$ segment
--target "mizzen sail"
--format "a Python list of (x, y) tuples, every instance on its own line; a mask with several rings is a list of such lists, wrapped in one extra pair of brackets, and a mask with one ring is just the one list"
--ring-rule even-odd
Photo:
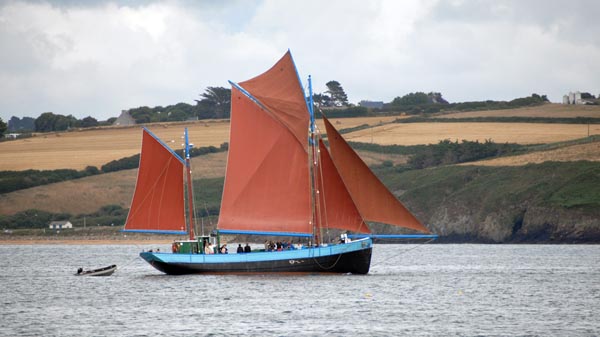
[(125, 231), (132, 231), (186, 234), (186, 229), (183, 182), (183, 174), (184, 164), (182, 159), (145, 128), (143, 129), (142, 146), (137, 181), (132, 203), (125, 226)]
[(323, 117), (330, 146), (331, 156), (335, 165), (357, 208), (364, 219), (368, 221), (379, 222), (412, 229), (423, 232), (429, 233), (429, 230), (419, 222), (413, 214), (409, 212), (375, 175), (346, 142), (337, 131), (325, 117)]

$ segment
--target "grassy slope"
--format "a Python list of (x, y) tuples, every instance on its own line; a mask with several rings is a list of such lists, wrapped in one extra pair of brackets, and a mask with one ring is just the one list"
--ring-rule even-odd
[[(542, 206), (561, 207), (600, 208), (600, 190), (590, 186), (600, 186), (600, 163), (596, 162), (578, 161), (580, 162), (549, 162), (512, 167), (452, 166), (410, 171), (397, 174), (389, 172), (382, 172), (382, 180), (392, 188), (400, 189), (405, 191), (402, 197), (417, 205), (434, 205), (458, 198), (469, 204), (481, 204), (484, 200), (488, 208), (507, 203), (529, 204)], [(491, 209), (482, 209), (487, 212)]]
[[(530, 219), (525, 216), (544, 209), (550, 219), (550, 212), (554, 216), (541, 230), (553, 231), (566, 225), (565, 221), (585, 223), (585, 229), (594, 232), (589, 234), (598, 237), (594, 240), (600, 240), (600, 189), (594, 187), (600, 186), (600, 163), (596, 162), (578, 161), (580, 162), (551, 162), (509, 167), (452, 166), (396, 173), (388, 169), (379, 173), (385, 183), (398, 193), (400, 197), (425, 223), (432, 224), (436, 232), (448, 235), (469, 235), (485, 241), (511, 241), (526, 239), (531, 235), (520, 229), (524, 217), (533, 224), (540, 219)], [(488, 226), (499, 227), (493, 229)]]

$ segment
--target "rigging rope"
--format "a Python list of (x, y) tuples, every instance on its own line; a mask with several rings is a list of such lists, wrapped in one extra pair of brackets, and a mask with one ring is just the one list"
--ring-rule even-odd
[(139, 256), (135, 256), (135, 257), (131, 259), (128, 263), (120, 267), (118, 265), (117, 268), (115, 271), (115, 272), (119, 272), (117, 271), (122, 270), (129, 266), (135, 261), (139, 258), (142, 258)]
[(326, 267), (322, 266), (314, 256), (313, 257), (314, 262), (321, 268), (325, 270), (329, 270), (335, 267), (341, 258), (341, 257), (343, 253), (340, 253), (337, 258), (335, 262), (329, 267)]
[(430, 239), (426, 241), (415, 245), (415, 246), (405, 250), (399, 253), (400, 254), (393, 255), (390, 257), (382, 261), (380, 261), (377, 263), (382, 264), (392, 259), (407, 253), (417, 248), (419, 248), (423, 245), (433, 241), (436, 239)]

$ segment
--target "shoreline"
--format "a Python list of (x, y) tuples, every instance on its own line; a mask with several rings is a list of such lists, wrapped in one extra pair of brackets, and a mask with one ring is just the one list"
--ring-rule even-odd
[(0, 246), (5, 245), (134, 245), (132, 246), (141, 245), (154, 245), (161, 244), (170, 245), (174, 239), (111, 239), (105, 238), (101, 239), (65, 238), (56, 239), (44, 238), (36, 238), (32, 237), (30, 238), (16, 238), (12, 239), (0, 238)]

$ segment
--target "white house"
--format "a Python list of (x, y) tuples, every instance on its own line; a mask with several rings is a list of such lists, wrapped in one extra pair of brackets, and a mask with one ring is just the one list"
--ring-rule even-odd
[(53, 221), (49, 224), (49, 228), (59, 230), (69, 228), (73, 228), (73, 226), (71, 222), (69, 221)]
[(593, 100), (586, 99), (582, 98), (582, 94), (579, 90), (575, 92), (571, 92), (567, 95), (563, 95), (563, 104), (573, 104), (580, 105), (595, 104)]

